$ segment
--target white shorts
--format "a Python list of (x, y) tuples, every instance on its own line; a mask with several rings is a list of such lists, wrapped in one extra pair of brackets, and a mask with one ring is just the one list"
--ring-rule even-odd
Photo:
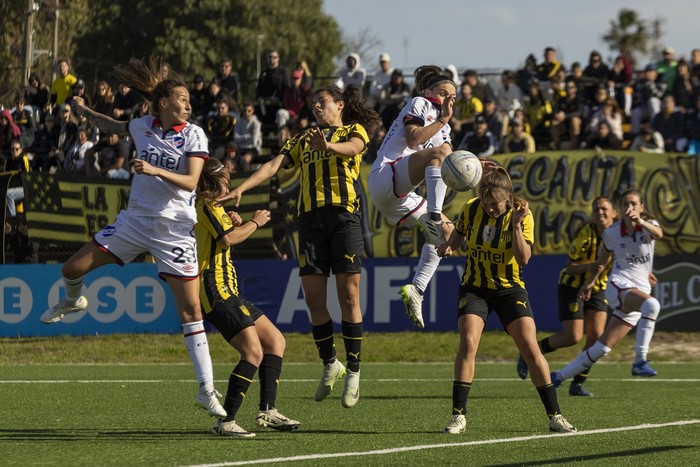
[(641, 318), (641, 313), (638, 311), (634, 311), (629, 313), (625, 313), (622, 308), (625, 298), (629, 291), (634, 289), (643, 290), (639, 286), (628, 281), (617, 279), (609, 281), (605, 292), (606, 298), (608, 302), (608, 306), (613, 309), (613, 316), (625, 322), (633, 328)]
[(150, 253), (154, 258), (157, 265), (159, 277), (171, 276), (186, 279), (194, 279), (198, 277), (198, 265), (196, 251), (196, 240), (194, 234), (194, 224), (158, 217), (143, 217), (130, 215), (129, 210), (122, 210), (114, 222), (95, 234), (94, 240), (102, 250), (114, 256), (119, 264), (129, 263), (142, 253)]
[(402, 224), (412, 226), (416, 224), (418, 218), (427, 211), (426, 200), (415, 192), (416, 186), (411, 185), (408, 169), (409, 156), (399, 158), (391, 163), (383, 164), (378, 169), (371, 171), (368, 178), (369, 192), (373, 203), (382, 214), (394, 225)]

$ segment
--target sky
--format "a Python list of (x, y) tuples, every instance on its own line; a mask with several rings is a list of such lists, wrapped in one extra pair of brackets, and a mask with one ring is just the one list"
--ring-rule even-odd
[(392, 59), (392, 66), (407, 69), (428, 64), (444, 66), (455, 64), (460, 71), (467, 68), (501, 70), (506, 68), (517, 69), (522, 65), (526, 56), (532, 52), (541, 62), (544, 48), (550, 45), (558, 50), (558, 59), (568, 67), (577, 60), (585, 67), (591, 50), (597, 49), (608, 62), (614, 55), (600, 38), (609, 28), (610, 21), (616, 19), (620, 8), (634, 9), (645, 20), (660, 18), (662, 34), (659, 46), (673, 46), (678, 56), (688, 56), (693, 48), (700, 48), (700, 37), (697, 24), (700, 5), (696, 0), (638, 0), (625, 2), (618, 0), (553, 1), (549, 0), (368, 0), (324, 0), (324, 11), (335, 18), (345, 36), (356, 37), (358, 32), (366, 29), (382, 43), (363, 65), (369, 71), (377, 67), (379, 53), (388, 52)]

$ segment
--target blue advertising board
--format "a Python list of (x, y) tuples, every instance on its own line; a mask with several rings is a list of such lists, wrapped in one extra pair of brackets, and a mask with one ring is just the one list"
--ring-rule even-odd
[[(66, 316), (62, 322), (51, 325), (41, 324), (40, 317), (65, 294), (59, 265), (0, 265), (0, 337), (14, 337), (124, 333), (181, 333), (174, 301), (166, 283), (157, 278), (155, 264), (140, 263), (123, 266), (109, 265), (86, 276), (84, 291), (90, 305), (86, 311)], [(268, 260), (238, 261), (237, 266), (241, 294), (260, 308), (283, 332), (310, 332), (309, 317), (295, 261)], [(361, 303), (365, 330), (372, 332), (391, 332), (415, 329), (405, 314), (404, 306), (398, 294), (400, 287), (410, 281), (418, 258), (370, 258), (364, 260), (361, 281)], [(696, 256), (658, 258), (656, 273), (660, 281), (654, 291), (662, 305), (657, 328), (671, 330), (700, 330), (700, 263)], [(561, 327), (558, 318), (556, 295), (558, 275), (566, 260), (566, 255), (535, 255), (524, 269), (525, 280), (538, 329), (542, 331), (558, 331)], [(456, 306), (459, 283), (464, 269), (463, 258), (444, 258), (426, 292), (423, 306), (426, 331), (456, 331)], [(328, 307), (334, 321), (339, 324), (341, 317), (332, 275), (328, 285)], [(487, 329), (500, 329), (500, 324), (492, 313), (487, 324)]]

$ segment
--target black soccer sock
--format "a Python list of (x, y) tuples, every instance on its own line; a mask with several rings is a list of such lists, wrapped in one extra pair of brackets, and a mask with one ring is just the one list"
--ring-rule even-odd
[(351, 323), (344, 321), (341, 322), (342, 335), (344, 342), (346, 353), (347, 367), (349, 371), (358, 372), (360, 369), (361, 346), (363, 333), (363, 323)]
[(268, 410), (275, 407), (278, 387), (282, 368), (282, 357), (272, 354), (264, 354), (259, 370), (259, 378), (261, 387), (260, 396), (260, 410)]
[(319, 356), (323, 361), (324, 365), (331, 363), (336, 359), (336, 352), (333, 339), (334, 332), (332, 320), (329, 321), (320, 325), (316, 325), (312, 326), (312, 334), (318, 350)]
[(573, 382), (575, 383), (582, 384), (586, 381), (590, 371), (591, 367), (586, 367), (584, 370), (575, 376), (574, 375)]
[(538, 343), (541, 350), (543, 354), (554, 352), (556, 349), (551, 347), (549, 340), (550, 340), (550, 337), (548, 337), (543, 339)]
[(453, 406), (452, 411), (452, 415), (466, 415), (466, 405), (472, 382), (453, 381), (453, 391), (452, 400)]
[(258, 368), (249, 362), (241, 360), (233, 370), (230, 376), (226, 396), (224, 402), (224, 410), (228, 413), (223, 421), (234, 421), (236, 414), (243, 402), (246, 393)]
[(560, 408), (558, 402), (556, 390), (552, 384), (548, 384), (537, 388), (538, 393), (545, 408), (547, 414), (550, 418), (557, 414), (561, 413)]

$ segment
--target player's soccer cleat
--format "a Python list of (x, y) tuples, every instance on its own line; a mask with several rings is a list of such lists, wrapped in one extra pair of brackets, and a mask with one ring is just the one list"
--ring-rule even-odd
[(322, 401), (329, 395), (333, 388), (334, 384), (345, 376), (346, 370), (343, 364), (336, 359), (333, 363), (324, 365), (324, 369), (315, 396), (315, 401)]
[(650, 367), (647, 361), (642, 361), (634, 364), (633, 363), (631, 372), (632, 376), (647, 377), (652, 377), (657, 375), (657, 371)]
[(48, 324), (56, 323), (62, 320), (66, 314), (78, 312), (87, 309), (88, 303), (86, 297), (82, 296), (75, 301), (67, 299), (62, 300), (44, 313), (40, 319), (43, 323)]
[(299, 428), (301, 422), (290, 419), (278, 412), (276, 408), (263, 411), (259, 411), (256, 417), (256, 421), (257, 425), (263, 428), (267, 427), (273, 429), (280, 431), (293, 431)]
[(465, 432), (466, 428), (466, 415), (453, 415), (446, 427), (444, 428), (443, 432), (449, 434), (457, 434)]
[(207, 391), (202, 387), (195, 398), (195, 405), (207, 411), (210, 416), (222, 418), (226, 417), (227, 413), (221, 405), (217, 397), (218, 392), (215, 390), (211, 391)]
[(399, 293), (405, 305), (406, 311), (409, 318), (418, 328), (423, 329), (424, 327), (424, 323), (422, 315), (422, 306), (423, 296), (413, 284), (408, 284), (401, 287)]
[(342, 403), (343, 407), (348, 408), (355, 406), (359, 399), (359, 390), (360, 372), (355, 372), (348, 370), (346, 375), (345, 382), (342, 395)]
[(593, 397), (593, 393), (590, 392), (583, 387), (581, 383), (573, 381), (570, 385), (569, 390), (569, 394), (572, 396), (576, 396)]
[(216, 423), (212, 428), (212, 433), (222, 436), (227, 436), (245, 438), (251, 438), (256, 436), (255, 433), (249, 432), (244, 429), (237, 424), (235, 420), (233, 421), (224, 422), (222, 419), (218, 419)]
[(559, 388), (563, 381), (563, 379), (561, 379), (560, 374), (559, 372), (551, 372), (550, 377), (551, 375), (551, 381), (555, 389)]
[(528, 374), (528, 368), (527, 364), (521, 355), (519, 355), (516, 367), (518, 375), (523, 380), (527, 378)]
[(429, 218), (429, 213), (425, 213), (419, 217), (418, 222), (419, 227), (423, 232), (426, 238), (427, 242), (437, 247), (438, 247), (446, 243), (446, 239), (443, 227), (444, 222), (441, 220), (436, 221)]
[(568, 433), (577, 431), (577, 429), (571, 424), (560, 414), (556, 414), (550, 419), (549, 424), (549, 429), (551, 432)]

